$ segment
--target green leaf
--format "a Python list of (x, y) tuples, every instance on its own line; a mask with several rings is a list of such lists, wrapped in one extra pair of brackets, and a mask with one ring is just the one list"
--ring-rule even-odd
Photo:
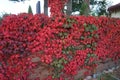
[(69, 54), (69, 51), (65, 49), (66, 50), (62, 50), (62, 53), (65, 54)]
[(86, 38), (83, 36), (81, 36), (80, 39), (84, 40)]
[(68, 61), (64, 60), (64, 63), (67, 64), (67, 62)]
[(97, 49), (95, 48), (91, 48), (95, 51)]
[(91, 57), (95, 57), (96, 55), (95, 54), (91, 54)]
[(84, 23), (83, 26), (86, 27), (87, 25), (88, 24)]
[(99, 38), (99, 35), (97, 34), (94, 35), (95, 38)]
[(90, 31), (90, 29), (91, 28), (87, 27), (85, 29), (86, 32)]
[(93, 41), (92, 46), (96, 47), (98, 45), (96, 44), (98, 43), (94, 42)]
[(68, 23), (70, 24), (65, 24), (64, 23), (63, 28), (68, 29), (72, 27), (72, 24)]
[(90, 57), (91, 55), (92, 54), (88, 53), (87, 56)]
[(57, 67), (60, 68), (61, 66), (61, 64), (57, 64)]
[(92, 29), (90, 29), (91, 34), (94, 30)]
[(89, 48), (92, 46), (89, 44), (87, 44), (86, 47)]
[(69, 34), (66, 32), (63, 33), (65, 37), (66, 36)]
[(91, 34), (87, 37), (90, 38), (94, 37), (93, 36), (93, 34)]

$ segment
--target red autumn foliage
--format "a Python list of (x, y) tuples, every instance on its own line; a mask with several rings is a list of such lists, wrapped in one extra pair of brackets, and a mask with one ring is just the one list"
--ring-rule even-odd
[[(41, 14), (39, 15), (25, 14), (13, 15), (5, 16), (2, 21), (0, 27), (0, 79), (3, 80), (30, 80), (29, 77), (31, 68), (36, 67), (36, 63), (32, 63), (30, 55), (37, 55), (39, 58), (41, 63), (43, 63), (50, 66), (53, 73), (52, 75), (48, 76), (46, 76), (46, 80), (63, 80), (67, 79), (70, 80), (74, 80), (73, 76), (75, 76), (79, 70), (85, 68), (89, 70), (90, 70), (94, 69), (99, 61), (104, 61), (108, 58), (110, 58), (114, 60), (118, 60), (120, 57), (120, 19), (116, 19), (103, 17), (83, 16), (69, 16), (69, 17), (63, 14), (62, 13), (63, 6), (66, 1), (62, 0), (51, 0), (49, 1), (49, 5), (51, 8), (51, 17), (47, 17), (47, 16)], [(37, 77), (36, 80), (40, 80)], [(90, 72), (85, 72), (88, 73)]]
[(103, 61), (107, 59), (108, 58), (110, 58), (114, 60), (118, 60), (120, 57), (120, 40), (119, 42), (120, 36), (120, 21), (119, 19), (115, 19), (103, 17), (97, 18), (98, 17), (87, 16), (89, 17), (81, 16), (73, 16), (67, 17), (63, 15), (58, 17), (51, 17), (49, 18), (43, 15), (19, 14), (20, 15), (13, 15), (7, 16), (4, 18), (0, 27), (0, 60), (1, 64), (0, 69), (0, 78), (6, 80), (12, 79), (16, 80), (20, 80), (24, 79), (25, 80), (29, 80), (28, 76), (29, 74), (29, 70), (34, 66), (35, 68), (35, 64), (31, 62), (31, 58), (27, 57), (32, 54), (37, 53), (37, 55), (40, 59), (41, 63), (44, 63), (53, 67), (53, 72), (56, 71), (58, 72), (54, 74), (53, 73), (54, 79), (58, 78), (62, 80), (65, 80), (57, 76), (62, 76), (66, 75), (65, 78), (67, 78), (67, 75), (76, 75), (79, 70), (83, 68), (92, 69), (96, 64), (97, 66), (96, 61), (103, 60)]
[(65, 2), (66, 4), (68, 0), (48, 0), (48, 4), (50, 8), (51, 16), (57, 16), (63, 14), (63, 10), (65, 5)]

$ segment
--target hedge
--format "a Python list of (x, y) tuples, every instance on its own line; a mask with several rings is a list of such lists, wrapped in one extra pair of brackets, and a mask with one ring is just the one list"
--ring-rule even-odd
[(104, 61), (108, 58), (113, 59), (111, 60), (117, 61), (120, 57), (120, 19), (103, 17), (83, 16), (69, 16), (69, 17), (64, 15), (53, 17), (48, 17), (44, 15), (40, 14), (40, 15), (37, 14), (35, 15), (23, 13), (23, 14), (14, 15), (10, 15), (3, 18), (0, 27), (0, 79), (3, 80), (29, 80), (28, 76), (30, 75), (29, 70), (31, 70), (31, 68), (36, 68), (34, 67), (38, 64), (31, 62), (31, 57), (27, 57), (30, 55), (35, 54), (40, 58), (40, 62), (49, 65), (52, 69), (53, 74), (47, 77), (46, 75), (46, 80), (64, 80), (71, 76), (71, 79), (74, 80), (72, 77), (76, 75), (78, 71), (84, 68), (89, 70), (93, 70), (97, 65), (100, 61)]

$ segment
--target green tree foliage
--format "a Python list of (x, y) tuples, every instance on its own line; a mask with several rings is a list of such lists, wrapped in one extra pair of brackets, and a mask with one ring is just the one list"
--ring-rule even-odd
[(108, 4), (106, 0), (102, 0), (102, 1), (97, 2), (98, 10), (97, 8), (96, 13), (99, 15), (97, 16), (103, 15), (107, 15), (108, 14), (107, 11), (107, 6)]
[[(93, 14), (100, 16), (101, 15), (107, 15), (108, 13), (107, 12), (107, 8), (108, 4), (109, 4), (107, 0), (69, 0), (68, 2), (68, 3), (67, 7), (68, 5), (68, 9), (70, 10), (67, 10), (67, 14), (69, 15), (73, 12), (78, 11), (80, 12), (80, 15), (86, 15), (90, 14), (90, 12)], [(43, 0), (45, 1), (44, 6), (44, 12), (47, 16), (48, 14), (48, 0)], [(11, 1), (15, 1), (20, 2), (25, 1), (27, 0), (8, 0)], [(72, 10), (69, 9), (71, 7), (69, 6), (72, 6), (72, 8)], [(73, 2), (72, 3), (73, 4), (71, 5), (72, 4), (70, 3), (69, 2)], [(91, 5), (91, 9), (90, 7)]]
[(82, 12), (81, 11), (83, 10), (84, 11), (86, 7), (86, 3), (85, 5), (84, 0), (72, 0), (72, 10), (73, 12), (78, 11)]
[(28, 13), (29, 13), (33, 14), (31, 6), (29, 5), (28, 9)]
[(67, 10), (66, 14), (69, 15), (73, 12), (78, 11), (79, 11), (81, 15), (88, 15), (90, 11), (89, 5), (90, 3), (89, 4), (90, 0), (68, 0), (67, 7), (67, 8), (66, 12)]
[(72, 10), (73, 12), (78, 11), (79, 11), (79, 10), (81, 7), (83, 0), (79, 0), (75, 1), (77, 0), (72, 0)]
[[(90, 11), (92, 11), (94, 10), (94, 15), (95, 14), (99, 16), (102, 15), (107, 15), (107, 7), (108, 3), (107, 0), (88, 0), (90, 1), (88, 6), (91, 6)], [(72, 10), (73, 12), (78, 11), (80, 12), (80, 15), (86, 14), (83, 12), (87, 12), (85, 11), (87, 7), (87, 6), (84, 1), (86, 0), (73, 0), (72, 3)], [(96, 7), (98, 8), (95, 8)], [(92, 12), (92, 13), (93, 13), (93, 12)]]
[(91, 0), (72, 0), (72, 10), (73, 12), (78, 11), (80, 12), (80, 15), (88, 15), (90, 11), (90, 5), (89, 7), (90, 1)]

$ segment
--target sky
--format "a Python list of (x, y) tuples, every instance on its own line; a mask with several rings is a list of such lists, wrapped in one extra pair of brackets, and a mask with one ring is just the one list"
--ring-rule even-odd
[[(9, 15), (9, 13), (13, 14), (26, 13), (28, 12), (28, 8), (30, 4), (31, 5), (33, 13), (35, 14), (36, 12), (36, 5), (37, 1), (40, 1), (41, 3), (41, 11), (43, 14), (43, 5), (44, 7), (43, 3), (44, 5), (44, 0), (30, 0), (23, 2), (14, 2), (7, 0), (0, 0), (0, 15), (5, 14), (3, 13), (8, 13)], [(107, 0), (112, 2), (112, 5), (114, 5), (118, 3), (120, 3), (120, 0)]]
[(21, 13), (27, 13), (28, 12), (28, 8), (30, 4), (31, 5), (33, 13), (35, 14), (36, 12), (36, 5), (37, 1), (40, 1), (41, 5), (41, 11), (43, 14), (43, 4), (44, 4), (43, 0), (30, 0), (23, 2), (15, 2), (7, 0), (0, 0), (0, 15), (6, 13), (16, 14)]

